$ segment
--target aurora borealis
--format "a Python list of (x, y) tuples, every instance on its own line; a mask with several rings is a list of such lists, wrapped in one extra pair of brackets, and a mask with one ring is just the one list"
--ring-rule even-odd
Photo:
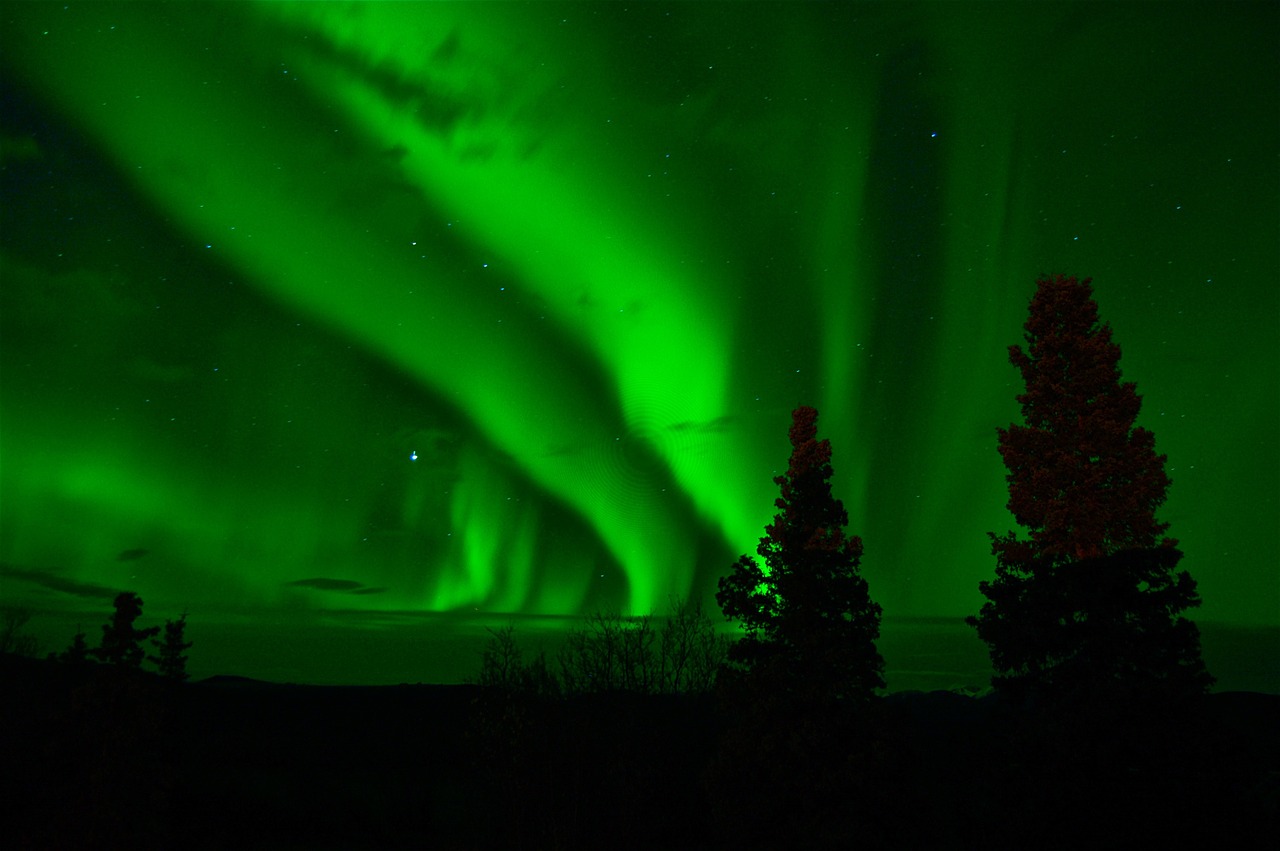
[(712, 589), (740, 552), (751, 552), (772, 512), (791, 409), (809, 403), (833, 448), (834, 486), (865, 546), (863, 573), (887, 617), (960, 617), (978, 610), (977, 584), (994, 570), (987, 533), (1012, 528), (994, 429), (1017, 418), (1018, 373), (1006, 362), (1041, 272), (1090, 276), (1173, 483), (1164, 511), (1204, 600), (1198, 619), (1279, 626), (1280, 408), (1280, 201), (1279, 13), (1276, 4), (732, 3), (101, 3), (4, 3), (0, 23), (3, 123), (0, 338), (0, 559), (4, 594), (46, 611), (74, 607), (110, 588), (136, 590), (156, 613), (241, 612), (349, 611), (575, 615), (602, 606), (643, 613)]

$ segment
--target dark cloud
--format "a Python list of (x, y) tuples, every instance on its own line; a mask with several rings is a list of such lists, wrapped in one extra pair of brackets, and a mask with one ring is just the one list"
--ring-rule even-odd
[(135, 548), (131, 549), (127, 549), (119, 553), (117, 557), (117, 561), (130, 561), (139, 559), (149, 554), (151, 552), (144, 548)]
[(27, 582), (59, 592), (90, 599), (113, 599), (119, 593), (120, 589), (97, 584), (69, 579), (44, 571), (17, 568), (7, 564), (0, 564), (0, 577)]

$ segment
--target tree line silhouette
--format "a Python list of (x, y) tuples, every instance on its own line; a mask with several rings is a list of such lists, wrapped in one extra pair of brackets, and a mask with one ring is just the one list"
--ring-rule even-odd
[[(47, 660), (80, 666), (95, 661), (120, 669), (140, 671), (144, 660), (154, 665), (158, 676), (167, 680), (186, 681), (187, 651), (194, 644), (186, 640), (187, 612), (175, 620), (165, 620), (162, 638), (158, 637), (162, 628), (157, 626), (140, 629), (134, 625), (142, 613), (143, 601), (135, 592), (122, 591), (113, 600), (114, 613), (104, 626), (98, 647), (89, 647), (84, 630), (78, 630), (68, 647), (59, 653), (48, 653)], [(24, 630), (34, 612), (29, 606), (11, 605), (0, 608), (0, 653), (34, 658), (40, 654), (40, 640)], [(147, 653), (144, 643), (149, 643), (155, 649), (155, 654)]]
[[(82, 630), (75, 634), (70, 645), (59, 654), (49, 653), (49, 660), (75, 665), (96, 661), (122, 671), (140, 671), (144, 660), (153, 664), (160, 678), (179, 682), (187, 680), (186, 664), (188, 660), (186, 652), (194, 643), (185, 640), (187, 612), (175, 620), (166, 620), (163, 629), (163, 639), (158, 637), (161, 632), (161, 626), (142, 628), (135, 627), (136, 620), (142, 615), (143, 601), (137, 593), (125, 591), (118, 593), (113, 602), (114, 612), (108, 623), (101, 628), (102, 635), (98, 647), (88, 647), (86, 635)], [(155, 654), (147, 653), (143, 642), (149, 642), (156, 650)]]

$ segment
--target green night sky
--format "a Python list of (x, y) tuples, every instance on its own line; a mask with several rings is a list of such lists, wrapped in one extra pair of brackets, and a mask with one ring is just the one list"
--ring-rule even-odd
[(1017, 419), (1018, 372), (1006, 362), (1040, 273), (1090, 275), (1174, 484), (1162, 512), (1205, 601), (1197, 620), (1280, 627), (1280, 454), (1280, 155), (1280, 7), (1273, 3), (5, 3), (0, 8), (3, 144), (0, 178), (0, 590), (44, 613), (106, 612), (114, 589), (136, 590), (157, 618), (189, 610), (193, 638), (203, 622), (281, 623), (302, 613), (361, 613), (371, 625), (426, 612), (568, 616), (608, 607), (643, 613), (690, 594), (706, 600), (738, 554), (751, 551), (773, 511), (793, 407), (812, 404), (834, 449), (835, 489), (865, 545), (864, 574), (887, 617), (959, 617), (976, 611), (994, 566), (986, 533), (1012, 528), (994, 429)]

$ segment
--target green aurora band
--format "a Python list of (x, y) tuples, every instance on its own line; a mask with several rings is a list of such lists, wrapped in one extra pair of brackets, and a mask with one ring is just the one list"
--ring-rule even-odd
[(1280, 625), (1277, 549), (1280, 290), (1276, 290), (1280, 117), (1274, 4), (1004, 4), (106, 3), (5, 3), (2, 30), (5, 111), (0, 520), (5, 585), (47, 607), (57, 595), (128, 586), (156, 607), (225, 605), (574, 614), (602, 605), (642, 613), (711, 589), (739, 552), (750, 552), (772, 512), (791, 408), (812, 403), (834, 448), (835, 486), (866, 546), (864, 573), (887, 615), (956, 617), (978, 609), (977, 582), (993, 572), (986, 533), (1011, 527), (994, 428), (1016, 419), (1017, 372), (1006, 363), (1039, 272), (1091, 275), (1175, 484), (1164, 511), (1205, 600), (1200, 618)]

